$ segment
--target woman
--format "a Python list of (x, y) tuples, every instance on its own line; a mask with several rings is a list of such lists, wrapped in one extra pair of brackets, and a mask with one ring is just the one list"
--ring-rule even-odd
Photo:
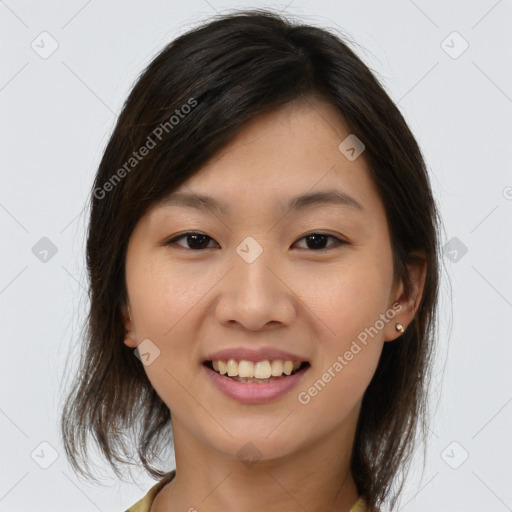
[[(272, 12), (257, 10), (222, 16), (175, 39), (147, 66), (129, 95), (104, 154), (93, 187), (87, 250), (91, 305), (80, 373), (62, 411), (62, 435), (67, 454), (76, 471), (91, 477), (84, 454), (91, 434), (118, 476), (118, 464), (141, 464), (158, 482), (130, 511), (300, 510), (354, 512), (377, 510), (383, 503), (395, 504), (410, 457), (417, 429), (425, 434), (427, 393), (433, 349), (438, 289), (438, 215), (421, 151), (403, 117), (367, 67), (340, 38), (323, 29), (292, 22)], [(176, 471), (159, 469), (154, 461), (174, 442)], [(136, 446), (135, 462), (129, 447)]]

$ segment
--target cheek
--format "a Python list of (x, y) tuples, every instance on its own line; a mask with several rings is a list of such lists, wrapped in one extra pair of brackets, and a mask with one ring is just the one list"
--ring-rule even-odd
[(209, 278), (192, 278), (187, 272), (178, 272), (168, 266), (154, 263), (139, 267), (139, 271), (130, 273), (128, 265), (127, 283), (130, 300), (135, 316), (137, 342), (150, 339), (156, 345), (158, 356), (153, 363), (144, 367), (149, 378), (159, 394), (164, 388), (169, 396), (173, 396), (173, 389), (177, 384), (171, 376), (176, 377), (180, 383), (182, 379), (181, 372), (184, 360), (188, 362), (195, 360), (194, 344), (187, 343), (190, 326), (188, 322), (201, 299), (212, 285), (209, 285)]
[(311, 284), (304, 295), (310, 308), (315, 312), (317, 331), (317, 356), (318, 364), (302, 387), (303, 400), (298, 397), (300, 403), (311, 408), (311, 412), (334, 408), (338, 412), (334, 415), (338, 420), (347, 414), (362, 397), (376, 370), (383, 346), (384, 340), (383, 322), (380, 315), (385, 312), (387, 298), (392, 280), (392, 269), (386, 267), (386, 262), (376, 263), (359, 257), (357, 262), (345, 265)]
[(367, 329), (374, 325), (386, 308), (392, 280), (392, 269), (361, 262), (352, 264), (347, 263), (334, 270), (303, 283), (302, 299), (315, 314), (322, 331), (317, 334), (327, 343), (340, 349)]
[(208, 301), (209, 293), (225, 274), (225, 269), (220, 270), (206, 264), (200, 266), (197, 262), (190, 264), (170, 265), (168, 261), (159, 260), (137, 267), (137, 272), (128, 272), (127, 284), (131, 303), (136, 315), (137, 338), (139, 342), (145, 339), (153, 341), (160, 351), (158, 356), (152, 364), (144, 367), (147, 375), (156, 391), (169, 406), (179, 408), (181, 402), (190, 408), (182, 386), (189, 387), (194, 383), (191, 379), (191, 366), (200, 364), (199, 348), (190, 337), (195, 325), (200, 324), (206, 312), (202, 307), (203, 301)]
[[(385, 303), (388, 291), (379, 272), (371, 273), (367, 266), (364, 272), (359, 273), (352, 267), (350, 273), (342, 275), (336, 282), (326, 283), (325, 293), (316, 295), (314, 304), (316, 312), (321, 321), (315, 323), (318, 327), (316, 357), (318, 364), (314, 367), (299, 391), (297, 397), (298, 403), (307, 410), (307, 413), (319, 418), (328, 426), (333, 427), (344, 419), (362, 398), (377, 368), (384, 342), (384, 336), (380, 316), (385, 310)], [(324, 411), (331, 411), (328, 416)]]
[(157, 263), (146, 266), (143, 271), (135, 275), (129, 288), (130, 297), (134, 310), (138, 311), (137, 322), (138, 336), (153, 337), (157, 340), (165, 341), (179, 338), (176, 333), (186, 322), (187, 317), (202, 300), (218, 279), (218, 272), (210, 272), (204, 269), (198, 274), (197, 267), (190, 269)]

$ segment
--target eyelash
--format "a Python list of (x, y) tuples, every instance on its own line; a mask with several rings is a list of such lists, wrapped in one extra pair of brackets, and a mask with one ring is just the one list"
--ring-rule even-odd
[[(313, 236), (318, 235), (333, 239), (337, 242), (329, 247), (321, 249), (305, 249), (315, 252), (325, 252), (337, 247), (348, 244), (347, 242), (331, 234), (327, 233), (316, 232), (312, 232), (305, 235), (297, 240), (302, 240)], [(214, 239), (203, 233), (197, 232), (186, 232), (164, 242), (163, 245), (170, 246), (176, 243), (183, 238), (187, 238), (192, 235), (199, 235), (211, 240)], [(200, 252), (210, 248), (208, 247), (201, 249), (193, 249), (181, 246), (183, 249), (196, 252)]]

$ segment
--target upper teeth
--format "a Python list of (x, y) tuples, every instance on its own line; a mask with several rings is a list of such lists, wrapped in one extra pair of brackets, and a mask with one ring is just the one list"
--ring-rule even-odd
[(226, 374), (231, 377), (242, 377), (263, 379), (267, 379), (271, 377), (278, 377), (284, 374), (289, 375), (300, 367), (301, 362), (276, 360), (271, 362), (268, 360), (260, 361), (255, 363), (251, 361), (243, 360), (238, 362), (232, 358), (226, 361), (218, 360), (212, 361), (212, 365), (215, 371), (217, 371), (222, 375)]

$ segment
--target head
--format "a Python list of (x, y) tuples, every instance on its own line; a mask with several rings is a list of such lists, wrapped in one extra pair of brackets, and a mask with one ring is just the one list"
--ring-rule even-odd
[[(373, 506), (389, 496), (394, 477), (407, 466), (417, 430), (425, 431), (426, 396), (433, 350), (438, 284), (438, 216), (421, 152), (404, 119), (372, 73), (340, 37), (319, 28), (294, 23), (269, 12), (253, 11), (224, 16), (182, 35), (165, 47), (143, 72), (126, 101), (101, 162), (93, 186), (86, 259), (90, 280), (90, 309), (81, 370), (61, 415), (64, 444), (73, 467), (85, 474), (85, 460), (77, 454), (91, 434), (116, 472), (118, 464), (129, 464), (129, 443), (135, 444), (138, 460), (156, 479), (165, 473), (155, 465), (156, 455), (171, 442), (171, 419), (214, 451), (233, 457), (247, 441), (255, 442), (264, 459), (290, 457), (351, 423), (355, 428), (350, 443), (352, 472), (360, 493)], [(212, 352), (241, 346), (277, 348), (299, 356), (311, 366), (295, 400), (257, 406), (237, 404), (203, 385), (203, 366)], [(314, 203), (311, 198), (293, 206), (293, 197), (332, 190), (343, 200)], [(134, 349), (148, 338), (157, 351), (146, 366), (134, 354)], [(285, 411), (295, 410), (284, 431), (266, 436)], [(178, 193), (195, 196), (195, 207), (177, 204)], [(191, 397), (222, 418), (222, 425), (215, 424), (202, 406), (195, 406)], [(222, 208), (208, 209), (198, 196), (211, 196)], [(308, 391), (330, 369), (331, 378), (317, 391)], [(339, 368), (335, 363), (348, 351), (354, 355)], [(407, 328), (403, 334), (394, 328), (397, 321)], [(241, 257), (246, 243), (251, 258)], [(183, 234), (202, 233), (193, 240)], [(346, 149), (355, 145), (358, 156)]]

